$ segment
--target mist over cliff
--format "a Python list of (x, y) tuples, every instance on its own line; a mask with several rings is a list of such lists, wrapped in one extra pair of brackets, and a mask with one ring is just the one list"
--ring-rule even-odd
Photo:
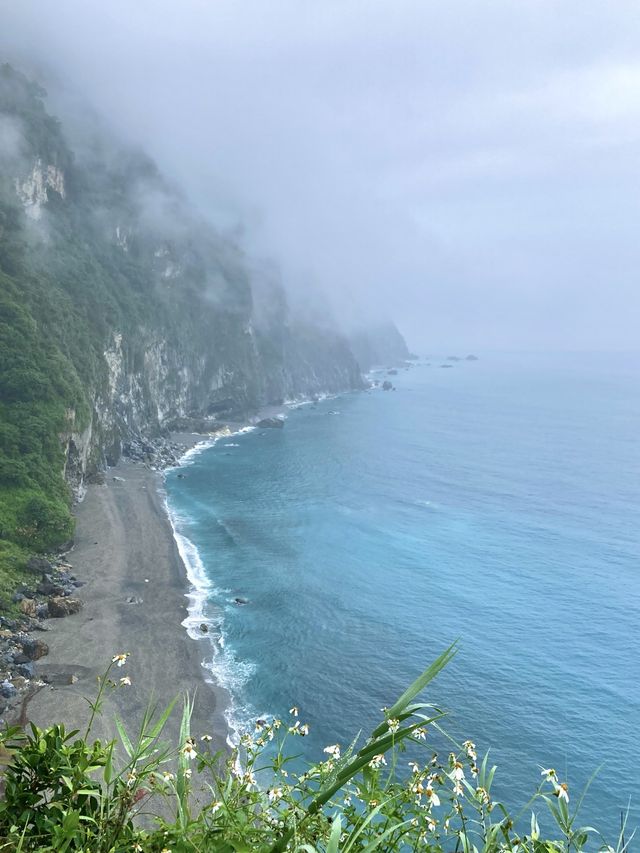
[(70, 536), (68, 485), (80, 489), (84, 479), (117, 459), (128, 442), (194, 424), (248, 418), (266, 404), (365, 387), (351, 346), (320, 299), (308, 313), (289, 303), (276, 266), (247, 256), (232, 239), (217, 232), (164, 176), (145, 153), (121, 143), (87, 118), (81, 142), (48, 110), (45, 90), (6, 63), (0, 71), (0, 392), (0, 539), (25, 547), (47, 547)]

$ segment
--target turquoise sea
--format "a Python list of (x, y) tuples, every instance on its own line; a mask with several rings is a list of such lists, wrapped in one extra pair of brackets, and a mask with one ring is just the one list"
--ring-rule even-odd
[(585, 821), (616, 833), (621, 811), (632, 797), (631, 823), (640, 823), (640, 361), (638, 354), (544, 355), (484, 354), (478, 362), (461, 362), (446, 371), (438, 358), (392, 377), (398, 391), (355, 393), (289, 410), (284, 430), (256, 430), (221, 440), (167, 475), (168, 504), (197, 590), (192, 599), (194, 625), (206, 619), (213, 628), (202, 646), (209, 667), (234, 698), (229, 718), (239, 727), (258, 715), (284, 715), (296, 703), (312, 734), (297, 742), (314, 759), (328, 743), (347, 742), (379, 719), (379, 712), (452, 640), (460, 638), (460, 654), (432, 686), (430, 697), (452, 711), (446, 727), (459, 739), (472, 738), (498, 764), (498, 793), (512, 806), (522, 805), (540, 780), (539, 767), (555, 766), (575, 801), (594, 770), (603, 764), (585, 800)]

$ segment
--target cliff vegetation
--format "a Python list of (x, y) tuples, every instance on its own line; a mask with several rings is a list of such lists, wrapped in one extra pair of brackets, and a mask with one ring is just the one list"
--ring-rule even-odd
[(242, 251), (203, 220), (146, 155), (114, 141), (100, 126), (87, 123), (81, 144), (70, 137), (58, 120), (47, 112), (45, 91), (7, 64), (0, 68), (0, 600), (6, 601), (30, 552), (60, 548), (73, 534), (70, 502), (94, 473), (117, 460), (128, 440), (163, 434), (176, 424), (244, 418), (263, 405), (324, 392), (336, 392), (363, 387), (359, 366), (345, 338), (328, 322), (300, 323), (291, 315), (283, 289), (276, 277), (265, 298)]

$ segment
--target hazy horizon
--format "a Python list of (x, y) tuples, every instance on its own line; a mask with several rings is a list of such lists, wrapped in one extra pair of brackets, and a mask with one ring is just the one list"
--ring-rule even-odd
[[(471, 352), (475, 350), (626, 351), (637, 349), (640, 294), (634, 275), (640, 263), (640, 244), (634, 232), (640, 211), (638, 142), (640, 133), (640, 20), (627, 0), (612, 5), (498, 0), (488, 7), (460, 1), (437, 7), (417, 2), (329, 3), (306, 7), (288, 0), (272, 3), (187, 0), (180, 5), (142, 0), (133, 6), (118, 0), (104, 6), (62, 0), (52, 8), (32, 0), (0, 1), (2, 58), (50, 82), (54, 110), (87, 101), (125, 140), (143, 146), (220, 230), (233, 236), (255, 257), (272, 259), (281, 269), (288, 289), (304, 302), (310, 289), (327, 292), (337, 314), (347, 322), (393, 316), (412, 348)], [(58, 84), (68, 92), (64, 104), (59, 96)]]

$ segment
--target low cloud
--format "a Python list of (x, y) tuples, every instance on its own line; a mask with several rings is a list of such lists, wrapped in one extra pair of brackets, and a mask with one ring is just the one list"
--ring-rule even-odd
[(635, 231), (640, 211), (638, 141), (640, 130), (640, 26), (635, 2), (583, 4), (575, 0), (498, 0), (490, 5), (461, 0), (436, 5), (414, 0), (301, 4), (292, 0), (257, 0), (113, 1), (108, 4), (0, 0), (0, 48), (7, 58), (49, 79), (53, 102), (63, 111), (69, 108), (69, 91), (90, 102), (117, 134), (149, 151), (170, 179), (182, 185), (207, 218), (240, 241), (253, 256), (274, 259), (288, 288), (303, 306), (320, 290), (346, 325), (389, 314), (406, 330), (414, 348), (636, 348), (640, 294), (635, 282), (640, 250)]

